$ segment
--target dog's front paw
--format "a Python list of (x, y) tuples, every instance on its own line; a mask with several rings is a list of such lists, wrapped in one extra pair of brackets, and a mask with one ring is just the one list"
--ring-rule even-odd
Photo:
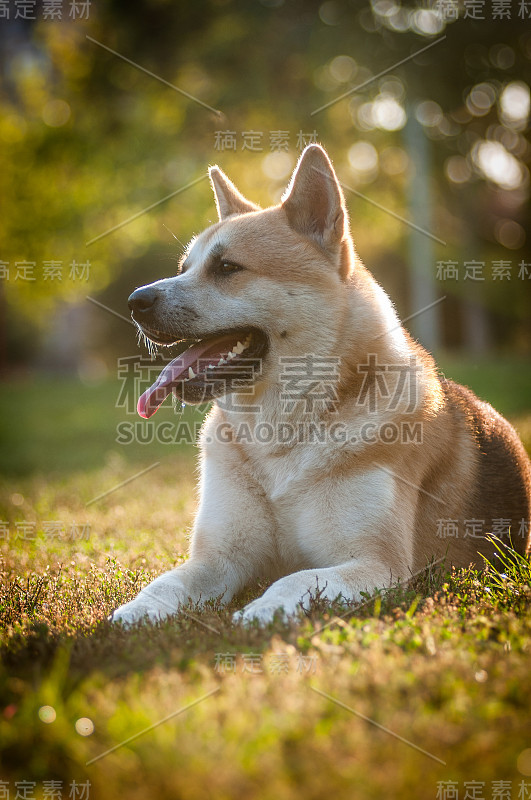
[(297, 608), (290, 609), (291, 613), (286, 612), (284, 605), (280, 605), (263, 598), (258, 598), (233, 615), (233, 622), (237, 624), (251, 625), (254, 623), (261, 625), (267, 625), (276, 620), (282, 622), (286, 622), (289, 616), (294, 616), (297, 612)]
[(115, 623), (121, 623), (126, 626), (129, 626), (142, 621), (153, 623), (161, 621), (169, 616), (170, 612), (166, 609), (158, 605), (154, 602), (145, 600), (139, 596), (133, 600), (119, 607), (110, 615), (109, 620)]
[(125, 625), (130, 625), (143, 621), (154, 623), (162, 621), (172, 615), (177, 613), (184, 601), (173, 585), (165, 579), (164, 575), (156, 581), (143, 589), (135, 599), (117, 608), (110, 617), (111, 622), (120, 622)]
[(178, 612), (187, 601), (187, 597), (184, 588), (181, 583), (177, 581), (173, 573), (165, 573), (150, 584), (142, 589), (138, 596), (131, 601), (117, 608), (109, 618), (113, 622), (120, 622), (125, 625), (130, 625), (142, 621), (154, 623), (162, 621)]

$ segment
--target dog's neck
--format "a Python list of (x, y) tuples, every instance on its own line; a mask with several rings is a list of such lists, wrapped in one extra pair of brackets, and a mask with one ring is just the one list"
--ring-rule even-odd
[[(418, 365), (418, 371), (408, 379), (416, 381), (419, 402), (426, 393), (425, 386), (430, 383), (432, 397), (437, 383), (436, 372), (431, 356), (412, 340), (401, 324), (389, 298), (364, 267), (358, 267), (355, 276), (343, 290), (347, 293), (343, 314), (335, 331), (327, 330), (326, 347), (317, 342), (315, 355), (326, 362), (328, 356), (330, 371), (326, 381), (328, 389), (312, 397), (312, 380), (308, 381), (308, 392), (302, 382), (297, 396), (289, 396), (289, 381), (283, 380), (280, 365), (270, 368), (264, 377), (254, 385), (252, 393), (233, 393), (229, 398), (217, 403), (221, 416), (232, 426), (244, 424), (252, 429), (265, 424), (276, 426), (285, 423), (296, 426), (300, 424), (333, 424), (334, 420), (347, 417), (353, 424), (366, 418), (368, 401), (372, 393), (377, 403), (378, 388), (375, 373), (385, 368), (388, 391), (392, 393), (400, 379), (400, 367), (409, 368), (412, 358)], [(301, 354), (300, 359), (302, 365), (308, 354)]]

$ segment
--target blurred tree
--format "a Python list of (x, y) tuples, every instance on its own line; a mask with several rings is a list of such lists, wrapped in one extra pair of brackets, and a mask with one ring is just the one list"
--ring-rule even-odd
[[(106, 289), (117, 311), (126, 315), (125, 299), (133, 285), (173, 272), (173, 259), (182, 250), (163, 227), (164, 222), (182, 243), (215, 217), (207, 181), (193, 182), (205, 175), (207, 164), (217, 161), (252, 198), (266, 204), (277, 200), (304, 142), (314, 137), (327, 147), (345, 184), (358, 250), (380, 280), (393, 289), (402, 315), (415, 312), (406, 288), (408, 227), (381, 208), (407, 218), (407, 189), (416, 161), (405, 153), (402, 136), (408, 113), (414, 114), (431, 142), (429, 183), (433, 200), (432, 232), (448, 244), (435, 246), (435, 259), (441, 265), (456, 262), (462, 273), (457, 281), (435, 263), (426, 265), (442, 293), (456, 298), (443, 306), (445, 330), (456, 344), (456, 315), (472, 303), (485, 310), (498, 343), (522, 347), (529, 341), (530, 279), (518, 277), (519, 262), (530, 262), (524, 244), (531, 234), (527, 210), (529, 146), (524, 136), (528, 121), (531, 40), (531, 21), (520, 18), (515, 0), (511, 18), (494, 18), (490, 3), (483, 6), (484, 19), (471, 20), (464, 2), (402, 5), (392, 0), (373, 0), (367, 7), (350, 0), (252, 0), (196, 0), (194, 4), (155, 0), (109, 0), (91, 7), (89, 20), (34, 21), (0, 20), (1, 69), (0, 114), (0, 192), (4, 202), (0, 247), (9, 331), (26, 330), (28, 338), (47, 326), (59, 303), (77, 303)], [(464, 261), (485, 262), (484, 282), (464, 281)], [(511, 261), (511, 279), (492, 279), (492, 261)], [(143, 72), (143, 67), (184, 92), (187, 96)], [(124, 223), (152, 204), (154, 209)]]

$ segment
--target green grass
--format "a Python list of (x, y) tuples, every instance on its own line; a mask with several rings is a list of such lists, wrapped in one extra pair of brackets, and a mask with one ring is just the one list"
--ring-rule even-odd
[[(122, 397), (123, 388), (118, 379), (88, 386), (78, 381), (63, 377), (47, 378), (32, 378), (0, 386), (0, 413), (3, 447), (0, 453), (0, 473), (16, 476), (24, 476), (32, 473), (61, 474), (100, 468), (109, 460), (119, 455), (132, 464), (149, 464), (163, 457), (185, 458), (193, 454), (194, 448), (182, 443), (168, 445), (157, 440), (155, 432), (162, 421), (176, 425), (182, 421), (199, 426), (203, 417), (199, 410), (189, 407), (184, 410), (174, 411), (169, 400), (157, 414), (155, 422), (141, 419), (136, 413), (136, 394), (133, 386), (127, 387), (126, 395)], [(138, 441), (122, 444), (118, 443), (120, 424), (134, 427)]]
[[(275, 798), (385, 798), (436, 800), (439, 782), (458, 781), (460, 798), (465, 796), (465, 782), (485, 780), (484, 797), (492, 798), (492, 781), (510, 781), (514, 799), (523, 780), (531, 790), (530, 715), (531, 569), (525, 558), (510, 559), (502, 546), (495, 569), (467, 569), (443, 575), (435, 566), (409, 584), (368, 598), (362, 608), (329, 607), (317, 600), (300, 625), (275, 623), (265, 630), (232, 626), (230, 613), (266, 587), (254, 587), (224, 610), (213, 603), (205, 610), (192, 609), (163, 624), (126, 630), (108, 624), (106, 616), (154, 577), (184, 559), (196, 499), (195, 448), (188, 446), (116, 444), (116, 425), (127, 416), (115, 406), (118, 386), (110, 383), (89, 389), (64, 379), (3, 386), (0, 403), (9, 443), (0, 495), (0, 519), (4, 521), (0, 591), (0, 775), (16, 797), (15, 781), (36, 781), (35, 797), (42, 798), (44, 781), (63, 780), (66, 798), (71, 781), (91, 781), (90, 799), (111, 798)], [(462, 379), (509, 414), (531, 445), (528, 379), (516, 374), (510, 384), (504, 363), (466, 370), (465, 365), (445, 366), (446, 375)], [(159, 460), (160, 465), (88, 506), (89, 501)], [(150, 730), (89, 765), (89, 761), (154, 724)], [(85, 737), (76, 730), (77, 720), (91, 719), (93, 732)], [(53, 520), (64, 527), (54, 539), (46, 535), (46, 524)], [(203, 701), (158, 725), (160, 720), (203, 697)], [(85, 530), (86, 539), (71, 540), (72, 525)], [(14, 537), (30, 522), (30, 538)], [(176, 415), (169, 409), (155, 419), (174, 420)]]

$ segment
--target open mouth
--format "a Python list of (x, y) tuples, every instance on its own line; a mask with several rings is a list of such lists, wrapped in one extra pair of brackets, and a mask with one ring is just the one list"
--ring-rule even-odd
[[(268, 347), (267, 337), (262, 331), (252, 328), (234, 329), (217, 333), (193, 342), (186, 350), (164, 367), (155, 383), (143, 393), (138, 402), (137, 409), (140, 416), (147, 419), (155, 413), (166, 398), (172, 392), (184, 402), (192, 404), (207, 402), (215, 398), (252, 385), (261, 372), (261, 363)], [(153, 340), (160, 344), (170, 344), (161, 337), (153, 336)], [(152, 338), (149, 331), (145, 334)]]

